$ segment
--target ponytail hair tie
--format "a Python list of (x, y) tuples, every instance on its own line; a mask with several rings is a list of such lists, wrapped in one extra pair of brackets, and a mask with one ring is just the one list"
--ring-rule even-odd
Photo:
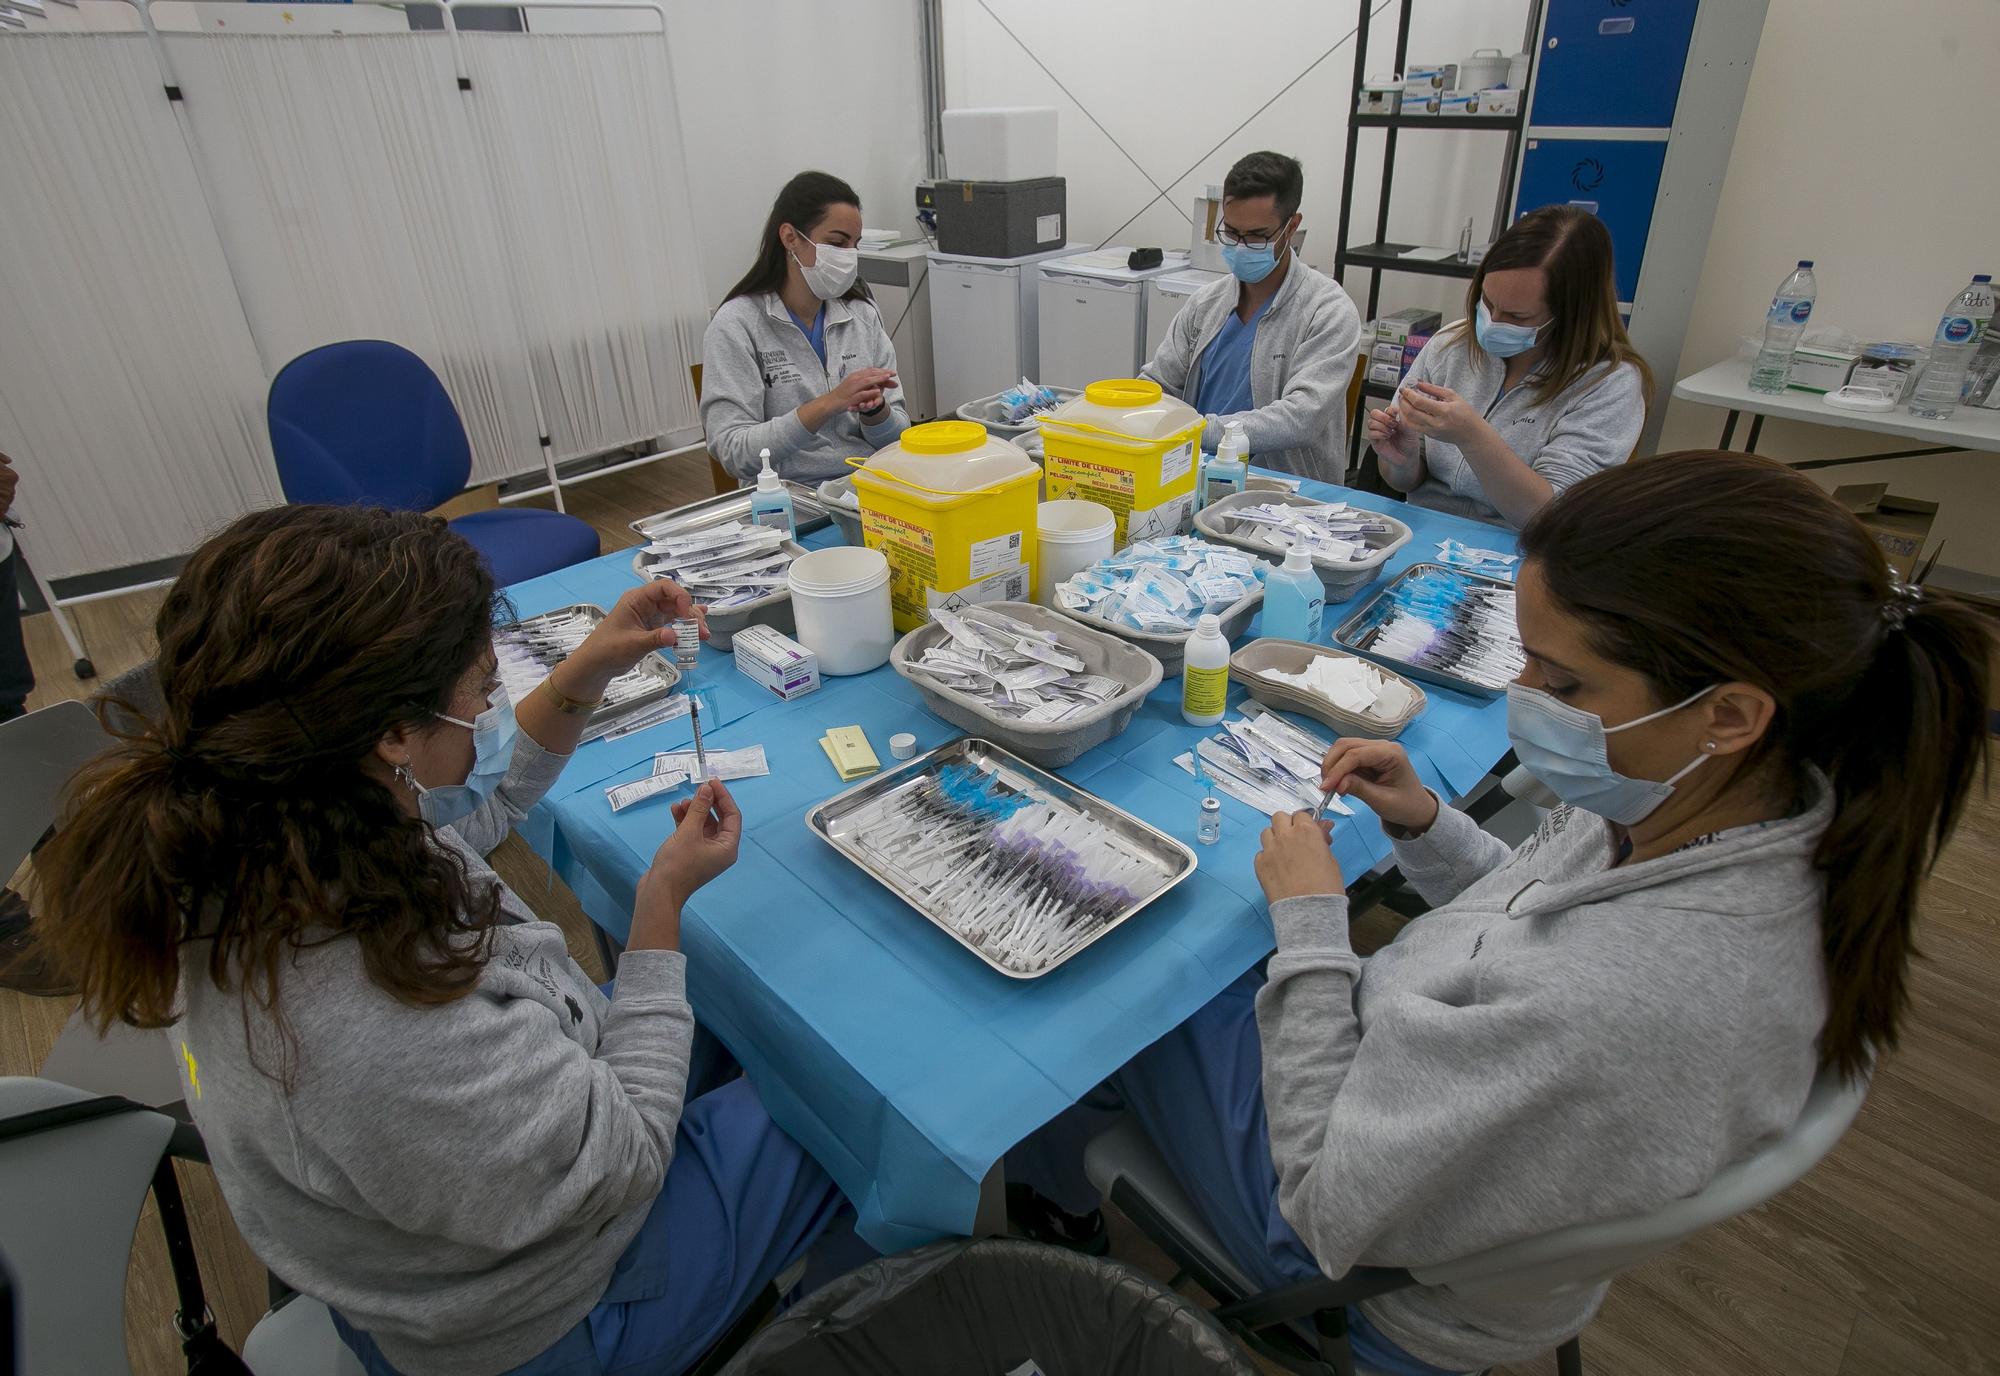
[(1882, 604), (1881, 615), (1889, 630), (1896, 631), (1904, 628), (1909, 616), (1922, 602), (1922, 588), (1915, 584), (1893, 581), (1890, 598)]

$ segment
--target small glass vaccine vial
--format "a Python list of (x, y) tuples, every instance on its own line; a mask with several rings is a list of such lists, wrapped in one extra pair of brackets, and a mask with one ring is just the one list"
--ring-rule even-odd
[(696, 666), (699, 656), (699, 622), (692, 617), (674, 621), (676, 640), (673, 650), (676, 666), (684, 672), (691, 670)]
[(1220, 802), (1218, 798), (1211, 796), (1201, 799), (1197, 837), (1200, 844), (1211, 845), (1219, 841), (1221, 833)]

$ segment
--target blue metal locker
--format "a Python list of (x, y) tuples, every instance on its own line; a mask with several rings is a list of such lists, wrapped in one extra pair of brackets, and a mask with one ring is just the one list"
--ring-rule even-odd
[(1666, 128), (1672, 125), (1699, 0), (1549, 0), (1532, 91), (1530, 126)]
[(1613, 242), (1618, 295), (1621, 302), (1633, 302), (1652, 220), (1667, 147), (1666, 142), (1650, 140), (1575, 139), (1538, 137), (1527, 140), (1516, 202), (1517, 215), (1551, 204), (1574, 203), (1591, 210), (1607, 225)]

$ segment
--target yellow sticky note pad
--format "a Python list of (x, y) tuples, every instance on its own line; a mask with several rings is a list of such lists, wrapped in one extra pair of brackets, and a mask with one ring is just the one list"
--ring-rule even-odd
[(861, 728), (856, 726), (833, 727), (819, 742), (842, 781), (846, 782), (879, 770), (880, 763)]

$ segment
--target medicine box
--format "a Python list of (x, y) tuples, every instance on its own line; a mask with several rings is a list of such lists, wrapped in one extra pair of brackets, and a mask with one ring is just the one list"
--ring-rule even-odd
[(1859, 356), (1854, 352), (1810, 346), (1800, 346), (1794, 350), (1791, 369), (1787, 382), (1787, 389), (1817, 394), (1823, 394), (1845, 386)]
[(1442, 323), (1441, 312), (1420, 308), (1408, 308), (1380, 317), (1377, 322), (1376, 338), (1378, 342), (1393, 343), (1399, 347), (1413, 335), (1427, 335), (1435, 332)]
[(1395, 362), (1371, 362), (1368, 375), (1369, 381), (1379, 384), (1393, 387), (1400, 382), (1402, 374), (1400, 361)]
[(1371, 363), (1400, 363), (1405, 345), (1396, 341), (1376, 339), (1371, 345), (1370, 358)]
[(1019, 258), (1063, 247), (1066, 241), (1066, 180), (1060, 176), (1014, 181), (940, 180), (920, 193), (920, 206), (934, 210), (938, 227), (938, 250), (947, 254), (993, 258)]
[(815, 654), (796, 641), (767, 626), (751, 625), (736, 633), (733, 640), (733, 652), (738, 670), (783, 700), (790, 700), (815, 690), (820, 686), (820, 675)]
[(1436, 113), (1445, 116), (1465, 116), (1476, 113), (1476, 93), (1466, 92), (1446, 92), (1441, 95)]
[(1401, 364), (1403, 372), (1406, 376), (1417, 357), (1430, 341), (1431, 334), (1412, 334), (1403, 345)]
[(1404, 87), (1398, 82), (1366, 83), (1361, 89), (1357, 102), (1357, 113), (1365, 115), (1396, 115), (1400, 110)]
[(1455, 87), (1458, 69), (1456, 64), (1445, 64), (1440, 66), (1416, 65), (1406, 67), (1403, 77), (1402, 87), (1406, 96), (1449, 91)]
[(958, 180), (1009, 182), (1057, 176), (1057, 109), (1049, 105), (948, 109), (942, 112), (942, 134), (947, 175)]
[(1475, 92), (1467, 113), (1475, 115), (1502, 117), (1520, 114), (1520, 92), (1512, 88), (1493, 88)]

